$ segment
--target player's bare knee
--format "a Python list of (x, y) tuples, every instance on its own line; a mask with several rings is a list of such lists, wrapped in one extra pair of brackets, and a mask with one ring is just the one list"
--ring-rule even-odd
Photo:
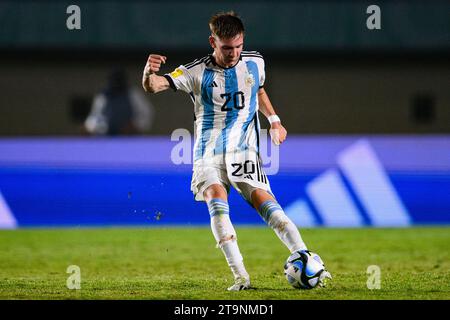
[(251, 201), (254, 207), (254, 208), (258, 209), (262, 203), (269, 200), (276, 201), (272, 195), (265, 190), (257, 188), (256, 188), (251, 192), (250, 197)]
[(204, 199), (208, 202), (212, 199), (217, 198), (221, 199), (225, 201), (227, 200), (227, 193), (224, 187), (218, 184), (214, 184), (210, 186), (204, 191)]

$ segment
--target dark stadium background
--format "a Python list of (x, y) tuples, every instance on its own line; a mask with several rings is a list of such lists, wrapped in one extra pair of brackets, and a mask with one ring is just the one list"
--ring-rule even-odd
[[(450, 224), (450, 26), (448, 1), (258, 1), (134, 1), (3, 1), (0, 5), (0, 227), (9, 228), (35, 226), (186, 225), (209, 224), (206, 205), (194, 202), (190, 190), (191, 165), (173, 165), (170, 159), (171, 150), (176, 143), (169, 138), (176, 128), (193, 129), (193, 109), (189, 97), (182, 93), (166, 92), (146, 97), (156, 106), (153, 127), (141, 136), (91, 137), (83, 133), (82, 126), (95, 93), (102, 89), (108, 74), (115, 67), (125, 68), (131, 84), (140, 89), (142, 71), (149, 53), (160, 53), (169, 57), (163, 73), (209, 53), (207, 20), (216, 11), (235, 10), (243, 19), (246, 27), (245, 50), (259, 50), (265, 57), (267, 77), (265, 87), (289, 134), (287, 142), (281, 147), (279, 174), (270, 177), (273, 190), (292, 218), (301, 226), (394, 226)], [(234, 192), (231, 196), (233, 222), (244, 224), (263, 224), (256, 213)], [(68, 30), (66, 7), (75, 3), (81, 8), (81, 30)], [(366, 7), (376, 3), (381, 9), (381, 30), (368, 30)], [(261, 117), (262, 126), (267, 129), (267, 121)], [(334, 220), (330, 211), (334, 209), (338, 212)], [(368, 184), (357, 180), (362, 176)]]

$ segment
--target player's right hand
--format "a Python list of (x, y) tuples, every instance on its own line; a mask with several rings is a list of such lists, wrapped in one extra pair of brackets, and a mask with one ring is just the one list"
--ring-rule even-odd
[(153, 74), (159, 71), (161, 66), (161, 63), (165, 64), (167, 59), (167, 57), (161, 55), (155, 54), (150, 54), (147, 61), (146, 65), (144, 69), (144, 75), (148, 77), (151, 74)]

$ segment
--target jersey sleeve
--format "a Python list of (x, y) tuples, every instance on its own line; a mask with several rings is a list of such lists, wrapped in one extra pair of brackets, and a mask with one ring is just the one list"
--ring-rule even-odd
[(264, 86), (265, 80), (265, 64), (264, 59), (258, 59), (259, 61), (259, 88), (262, 88)]
[(193, 78), (190, 72), (185, 66), (181, 65), (180, 66), (170, 73), (165, 74), (164, 76), (169, 82), (170, 86), (174, 91), (181, 90), (185, 92), (189, 93), (194, 90), (193, 89)]

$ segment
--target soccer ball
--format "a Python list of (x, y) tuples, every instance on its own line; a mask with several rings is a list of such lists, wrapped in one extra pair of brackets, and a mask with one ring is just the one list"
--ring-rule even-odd
[(323, 281), (325, 277), (332, 278), (326, 270), (323, 262), (319, 255), (308, 250), (299, 250), (291, 254), (288, 258), (284, 266), (284, 273), (288, 282), (295, 288), (302, 289), (312, 289), (319, 285), (324, 285)]

